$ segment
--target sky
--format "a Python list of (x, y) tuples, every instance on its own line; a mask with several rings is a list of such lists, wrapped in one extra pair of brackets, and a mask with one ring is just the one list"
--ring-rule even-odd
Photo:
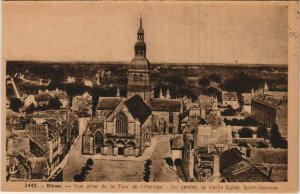
[(3, 1), (3, 57), (7, 60), (67, 61), (121, 61), (130, 62), (134, 55), (133, 49), (136, 39), (136, 34), (139, 24), (139, 19), (142, 14), (145, 33), (145, 41), (147, 45), (147, 57), (150, 62), (183, 63), (235, 63), (258, 64), (287, 64), (288, 52), (288, 11), (287, 6), (270, 4), (266, 2), (260, 6), (253, 4), (243, 5), (239, 3), (227, 3), (219, 4), (207, 2), (168, 2), (164, 1), (156, 2), (127, 2), (93, 1), (61, 2), (57, 1), (47, 2), (11, 2)]

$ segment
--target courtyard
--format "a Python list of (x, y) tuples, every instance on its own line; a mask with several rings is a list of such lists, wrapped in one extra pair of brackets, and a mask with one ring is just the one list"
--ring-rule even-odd
[[(169, 158), (171, 153), (169, 141), (169, 136), (164, 136), (160, 135), (153, 138), (157, 139), (153, 142), (153, 148), (150, 146), (146, 153), (147, 157), (144, 158), (145, 160), (115, 160), (108, 160), (107, 158), (101, 159), (96, 159), (92, 157), (94, 163), (93, 168), (87, 175), (85, 181), (116, 182), (142, 182), (143, 180), (144, 164), (147, 159), (151, 158), (152, 162), (151, 169), (150, 181), (157, 182), (177, 182), (177, 176), (175, 171), (169, 168), (166, 162), (166, 158)], [(68, 161), (63, 171), (63, 181), (70, 182), (74, 181), (74, 176), (80, 173), (81, 169), (85, 164), (88, 158), (81, 154), (81, 144), (82, 140), (80, 136), (69, 156)]]

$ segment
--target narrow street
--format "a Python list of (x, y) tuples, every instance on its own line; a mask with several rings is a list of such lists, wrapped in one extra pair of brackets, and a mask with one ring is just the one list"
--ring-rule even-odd
[(151, 175), (153, 178), (153, 182), (178, 182), (176, 172), (169, 167), (166, 161), (167, 158), (171, 158), (171, 149), (169, 141), (170, 137), (167, 135), (163, 136), (160, 136), (160, 137), (157, 144), (151, 159), (152, 161), (151, 171)]

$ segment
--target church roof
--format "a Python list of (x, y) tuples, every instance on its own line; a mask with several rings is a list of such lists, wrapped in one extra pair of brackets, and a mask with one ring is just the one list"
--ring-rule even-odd
[(97, 109), (100, 110), (114, 110), (115, 108), (119, 103), (123, 101), (123, 98), (119, 97), (100, 97), (99, 100)]
[(148, 89), (152, 89), (150, 85), (129, 85), (127, 89), (127, 92), (138, 92), (145, 91), (143, 90), (150, 88)]
[(163, 99), (158, 98), (154, 99), (149, 99), (147, 103), (148, 103), (152, 110), (153, 111), (157, 111), (174, 112), (180, 112), (181, 106), (181, 102), (179, 100), (173, 99)]
[(137, 94), (133, 96), (124, 101), (124, 103), (127, 107), (129, 111), (133, 117), (134, 119), (138, 119), (141, 123), (142, 124), (144, 123), (151, 114), (152, 112), (150, 108), (138, 94)]
[(143, 56), (135, 56), (132, 60), (129, 67), (130, 70), (149, 70), (150, 62)]

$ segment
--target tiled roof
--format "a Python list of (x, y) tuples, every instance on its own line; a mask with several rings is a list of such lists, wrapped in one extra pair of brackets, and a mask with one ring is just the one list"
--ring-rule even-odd
[(252, 163), (257, 164), (261, 163), (280, 164), (287, 164), (288, 160), (287, 149), (273, 149), (261, 148), (259, 149), (251, 149), (250, 160)]
[(157, 111), (174, 112), (180, 112), (181, 106), (181, 101), (174, 99), (161, 99), (157, 98), (155, 99), (151, 99), (147, 101), (147, 102), (153, 111)]
[(251, 163), (249, 161), (242, 157), (241, 153), (235, 148), (231, 148), (233, 149), (227, 150), (225, 151), (220, 154), (220, 171), (227, 181), (232, 182), (272, 182), (270, 178)]
[(99, 100), (97, 109), (100, 110), (114, 110), (119, 103), (123, 101), (123, 98), (119, 97), (100, 97)]
[(277, 109), (281, 102), (281, 101), (272, 97), (272, 96), (260, 94), (261, 95), (259, 95), (252, 99), (252, 101), (253, 101), (266, 106), (274, 109)]
[(39, 94), (35, 96), (35, 100), (38, 101), (45, 101), (49, 100), (53, 98), (53, 96), (49, 94)]
[(124, 102), (132, 116), (136, 119), (137, 119), (143, 124), (151, 114), (152, 112), (150, 108), (138, 94), (137, 94), (133, 96), (124, 101)]
[(241, 153), (238, 149), (234, 148), (233, 148), (229, 150), (227, 150), (225, 151), (220, 154), (220, 169), (225, 169), (235, 164), (240, 162), (242, 159)]
[(222, 100), (225, 101), (237, 101), (237, 99), (238, 101), (237, 96), (236, 92), (227, 92), (223, 91), (222, 94)]
[(200, 95), (198, 98), (198, 101), (200, 105), (200, 107), (209, 107), (213, 105), (213, 98), (209, 96), (204, 95)]

